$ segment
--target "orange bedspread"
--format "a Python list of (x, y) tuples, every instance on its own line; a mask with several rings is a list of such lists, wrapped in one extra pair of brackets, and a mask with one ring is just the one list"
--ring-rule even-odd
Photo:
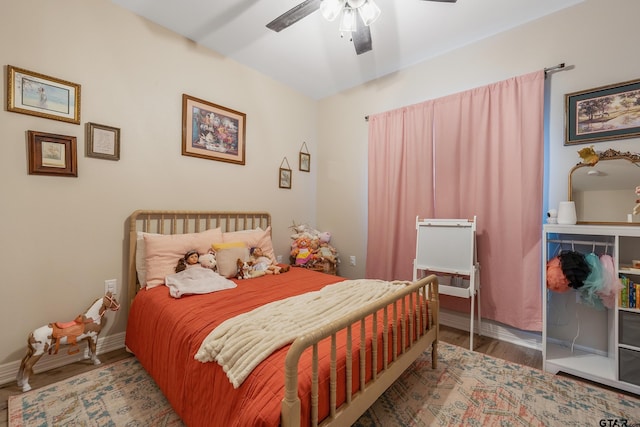
[(201, 363), (195, 360), (194, 356), (204, 338), (218, 325), (228, 318), (251, 310), (269, 302), (319, 289), (328, 284), (343, 280), (339, 277), (315, 272), (300, 268), (294, 268), (284, 274), (237, 281), (238, 288), (201, 295), (194, 295), (176, 299), (170, 296), (167, 287), (163, 286), (139, 292), (135, 298), (129, 313), (126, 337), (126, 344), (152, 376), (183, 421), (190, 426), (275, 426), (279, 425), (281, 400), (284, 393), (284, 359), (288, 346), (281, 349), (259, 365), (238, 389), (234, 389), (218, 363)]
[[(152, 376), (180, 417), (190, 427), (242, 426), (277, 426), (280, 422), (281, 401), (284, 395), (284, 361), (289, 345), (282, 348), (258, 365), (238, 389), (234, 389), (220, 366), (216, 362), (202, 363), (195, 360), (194, 356), (206, 336), (218, 325), (227, 319), (273, 301), (316, 290), (343, 278), (294, 267), (287, 273), (247, 280), (237, 280), (238, 288), (201, 295), (186, 296), (180, 299), (172, 299), (166, 286), (140, 291), (135, 298), (129, 313), (126, 337), (126, 344)], [(308, 350), (301, 360), (299, 372), (300, 392), (304, 425), (308, 424), (309, 410), (308, 397), (311, 372), (311, 364)], [(319, 413), (321, 419), (328, 414), (328, 404), (321, 396), (327, 385), (321, 378), (320, 389), (321, 393)], [(321, 372), (328, 370), (327, 356), (323, 357), (323, 351), (328, 350), (328, 342), (320, 346)], [(339, 384), (344, 375), (344, 361), (338, 368)], [(357, 368), (355, 370), (353, 389), (358, 389)], [(344, 390), (339, 390), (338, 402), (344, 401)], [(342, 344), (338, 349), (339, 353), (347, 352)], [(354, 351), (358, 348), (358, 339), (354, 338)], [(354, 352), (354, 364), (358, 363), (358, 354)], [(379, 366), (382, 358), (380, 353)]]

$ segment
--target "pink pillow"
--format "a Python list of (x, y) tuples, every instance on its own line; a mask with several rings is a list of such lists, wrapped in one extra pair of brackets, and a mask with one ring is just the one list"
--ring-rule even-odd
[[(220, 243), (223, 241), (222, 236), (222, 232), (220, 228), (216, 228), (199, 233), (178, 234), (170, 235), (154, 235), (146, 234), (143, 236), (145, 244), (145, 262), (147, 273), (146, 288), (152, 288), (164, 284), (166, 275), (175, 273), (175, 267), (179, 260), (188, 251), (194, 249), (201, 254), (207, 253), (213, 243)], [(141, 287), (146, 285), (142, 282)]]
[(219, 274), (227, 278), (232, 278), (236, 276), (238, 272), (237, 260), (247, 261), (249, 258), (249, 250), (246, 244), (240, 240), (236, 242), (229, 242), (214, 244), (212, 246), (215, 252), (218, 271)]
[(245, 242), (248, 248), (259, 247), (261, 248), (265, 256), (269, 257), (275, 264), (276, 260), (271, 237), (271, 226), (268, 226), (266, 230), (263, 230), (259, 227), (253, 230), (246, 230), (231, 232), (227, 232), (223, 233), (223, 240), (225, 243), (242, 241), (240, 242)]

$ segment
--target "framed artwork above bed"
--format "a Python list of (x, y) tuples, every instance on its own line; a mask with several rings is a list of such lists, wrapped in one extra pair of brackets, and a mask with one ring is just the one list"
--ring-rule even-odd
[(246, 145), (245, 136), (246, 130), (246, 114), (187, 95), (183, 93), (182, 124), (182, 155), (244, 165)]
[(86, 123), (85, 150), (85, 156), (116, 161), (120, 159), (120, 129), (114, 127), (92, 123)]
[(77, 162), (77, 156), (76, 137), (52, 134), (34, 131), (29, 130), (28, 133), (28, 174), (39, 175), (65, 176), (78, 177)]
[(7, 110), (13, 112), (72, 123), (80, 125), (80, 97), (81, 85), (24, 69), (8, 65), (7, 70)]

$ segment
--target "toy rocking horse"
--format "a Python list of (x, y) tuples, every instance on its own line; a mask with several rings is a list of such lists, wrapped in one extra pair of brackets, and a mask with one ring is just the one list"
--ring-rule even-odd
[(57, 354), (60, 345), (71, 345), (68, 354), (74, 354), (78, 352), (78, 341), (87, 340), (88, 344), (88, 356), (96, 366), (101, 363), (96, 354), (96, 346), (99, 334), (106, 321), (101, 319), (108, 310), (117, 311), (120, 307), (118, 302), (109, 291), (106, 295), (96, 300), (84, 314), (78, 316), (75, 320), (68, 322), (57, 322), (42, 326), (31, 332), (28, 338), (27, 353), (22, 360), (17, 376), (17, 383), (23, 392), (30, 391), (29, 379), (35, 364), (46, 352), (50, 354)]

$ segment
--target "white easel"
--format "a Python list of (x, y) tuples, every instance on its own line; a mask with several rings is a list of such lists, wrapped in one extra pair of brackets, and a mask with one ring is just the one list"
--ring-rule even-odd
[[(480, 279), (479, 271), (481, 267), (477, 260), (476, 235), (476, 216), (473, 220), (463, 219), (422, 219), (416, 218), (417, 239), (416, 244), (416, 257), (414, 261), (414, 280), (418, 280), (418, 272), (437, 274), (439, 281), (439, 294), (471, 299), (470, 328), (470, 349), (473, 350), (475, 296), (478, 295), (478, 332), (481, 336)], [(453, 286), (454, 278), (462, 278), (460, 286)]]

